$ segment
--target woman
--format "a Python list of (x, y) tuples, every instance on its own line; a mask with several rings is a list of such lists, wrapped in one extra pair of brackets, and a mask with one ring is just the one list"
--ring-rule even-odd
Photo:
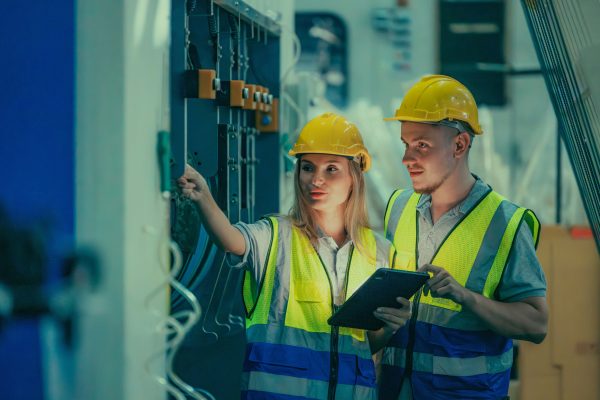
[(205, 225), (216, 243), (228, 252), (241, 257), (246, 269), (242, 296), (246, 309), (247, 348), (244, 365), (242, 399), (375, 399), (375, 373), (371, 354), (377, 352), (410, 316), (410, 302), (399, 298), (399, 308), (381, 308), (374, 314), (386, 324), (380, 330), (367, 332), (356, 329), (332, 327), (326, 321), (338, 306), (379, 267), (389, 267), (394, 256), (393, 246), (369, 229), (365, 201), (365, 187), (363, 174), (370, 166), (370, 159), (357, 127), (340, 116), (328, 112), (312, 120), (304, 127), (294, 147), (289, 154), (298, 158), (295, 176), (295, 203), (288, 216), (272, 216), (251, 224), (238, 223), (232, 226), (214, 201), (203, 177), (189, 166), (178, 182), (184, 194), (197, 203)]

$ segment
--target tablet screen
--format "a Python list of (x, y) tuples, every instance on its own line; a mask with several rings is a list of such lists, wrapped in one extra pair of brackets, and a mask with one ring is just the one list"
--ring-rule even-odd
[(424, 272), (418, 272), (380, 268), (352, 294), (342, 306), (329, 318), (328, 323), (335, 326), (340, 326), (370, 330), (377, 330), (385, 324), (372, 314), (379, 307), (386, 307), (399, 308), (400, 304), (396, 300), (397, 296), (409, 299), (418, 291), (429, 278), (428, 274)]

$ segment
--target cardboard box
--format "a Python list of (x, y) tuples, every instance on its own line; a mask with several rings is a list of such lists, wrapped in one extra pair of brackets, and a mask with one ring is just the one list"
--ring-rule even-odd
[(548, 285), (548, 301), (550, 316), (548, 335), (543, 343), (539, 345), (521, 341), (519, 345), (518, 369), (519, 373), (519, 400), (555, 400), (586, 399), (595, 400), (600, 399), (600, 290), (600, 259), (594, 240), (590, 238), (578, 239), (572, 237), (566, 228), (554, 226), (543, 226), (537, 255), (544, 269)]

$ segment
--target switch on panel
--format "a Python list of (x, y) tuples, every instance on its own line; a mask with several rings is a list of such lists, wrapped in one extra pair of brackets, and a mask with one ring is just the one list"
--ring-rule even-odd
[(264, 106), (268, 107), (268, 111), (256, 110), (256, 128), (261, 132), (277, 132), (279, 129), (278, 113), (278, 109), (279, 99), (271, 97), (266, 100), (273, 103)]
[(185, 97), (189, 98), (216, 99), (216, 93), (220, 88), (220, 82), (218, 78), (216, 78), (216, 70), (201, 69), (199, 70), (189, 70), (185, 71)]
[(252, 84), (245, 84), (244, 87), (247, 91), (247, 96), (245, 99), (244, 103), (243, 108), (247, 110), (255, 110), (257, 107), (257, 103), (255, 98), (255, 94), (257, 89), (256, 85)]

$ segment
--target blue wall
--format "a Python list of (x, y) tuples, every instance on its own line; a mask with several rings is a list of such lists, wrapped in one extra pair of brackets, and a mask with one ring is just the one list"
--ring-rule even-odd
[[(74, 2), (68, 0), (46, 1), (39, 0), (29, 1), (10, 0), (3, 2), (0, 14), (0, 172), (2, 179), (0, 186), (0, 202), (7, 210), (13, 222), (25, 228), (42, 219), (50, 219), (52, 223), (48, 238), (49, 276), (56, 276), (60, 258), (73, 245), (74, 216)], [(0, 327), (0, 398), (5, 399), (20, 399), (35, 400), (44, 398), (44, 378), (38, 320), (23, 320)]]

